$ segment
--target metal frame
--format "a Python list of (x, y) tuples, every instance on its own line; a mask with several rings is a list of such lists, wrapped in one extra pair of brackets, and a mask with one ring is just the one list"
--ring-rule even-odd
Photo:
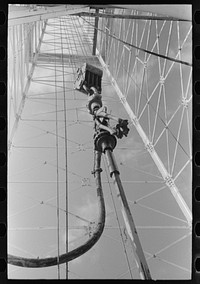
[[(166, 184), (170, 190), (175, 199), (183, 213), (190, 226), (192, 225), (192, 214), (188, 206), (179, 191), (173, 179), (170, 174), (165, 167), (163, 163), (159, 157), (154, 147), (148, 138), (139, 122), (137, 117), (131, 108), (126, 98), (126, 97), (121, 91), (116, 81), (112, 75), (107, 65), (103, 59), (97, 48), (96, 50), (96, 55), (98, 58), (109, 79), (126, 111), (140, 136), (147, 150), (151, 156), (163, 178)], [(91, 38), (88, 39), (91, 41)]]
[[(27, 80), (24, 86), (22, 84), (21, 86), (21, 100), (19, 106), (17, 111), (16, 109), (15, 120), (15, 121), (10, 134), (8, 144), (8, 150), (10, 151), (12, 145), (12, 141), (18, 125), (24, 107), (26, 96), (28, 92), (36, 64), (39, 55), (40, 49), (44, 35), (46, 27), (46, 21), (41, 24), (39, 21), (39, 29), (41, 29), (40, 25), (44, 25), (43, 26), (36, 50), (35, 49), (35, 54), (32, 60), (31, 61), (30, 54), (29, 54), (28, 58), (24, 61), (25, 58), (21, 58), (21, 65), (23, 69), (25, 64), (28, 71), (29, 67), (28, 67), (30, 60), (32, 63), (32, 65), (27, 75)], [(16, 84), (16, 78), (19, 74), (19, 70), (15, 69), (14, 70), (14, 75), (13, 73), (15, 84), (14, 88), (14, 92), (20, 91), (17, 87)], [(25, 44), (29, 44), (27, 45), (33, 47), (33, 42), (28, 39), (28, 43), (25, 39)], [(13, 41), (15, 38), (14, 29), (13, 31)], [(21, 83), (23, 78), (21, 78), (20, 77)], [(20, 42), (20, 38), (19, 41), (17, 42)]]
[(28, 6), (17, 6), (17, 10), (12, 11), (12, 8), (11, 10), (8, 14), (8, 26), (12, 26), (17, 25), (34, 22), (37, 21), (45, 20), (50, 18), (54, 18), (63, 16), (72, 15), (83, 11), (88, 12), (89, 8), (85, 5), (60, 5), (56, 7), (50, 7), (46, 8), (40, 7), (38, 8), (36, 4), (35, 7), (31, 8), (29, 4)]
[[(102, 66), (106, 72), (112, 84), (120, 99), (132, 122), (139, 134), (142, 139), (147, 150), (151, 156), (154, 161), (164, 180), (174, 197), (186, 218), (190, 227), (192, 220), (192, 216), (190, 211), (174, 182), (175, 179), (172, 179), (169, 172), (165, 167), (157, 154), (155, 149), (146, 135), (139, 122), (135, 114), (128, 103), (125, 94), (120, 89), (116, 81), (112, 75), (109, 70), (108, 63), (105, 62), (100, 54), (96, 48), (96, 44), (93, 40), (93, 54), (95, 49), (97, 57)], [(18, 111), (16, 107), (16, 117), (15, 121), (14, 126), (11, 133), (11, 138), (9, 141), (9, 149), (10, 149), (12, 141), (14, 134), (19, 122), (20, 118), (25, 102), (26, 95), (28, 91), (36, 62), (41, 59), (46, 59), (46, 57), (40, 58), (39, 50), (42, 40), (42, 34), (39, 41), (38, 48), (36, 43), (37, 35), (37, 25), (38, 27), (38, 36), (43, 22), (44, 21), (40, 21), (34, 25), (31, 34), (33, 38), (25, 42), (27, 48), (32, 47), (34, 52), (33, 42), (34, 43), (34, 34), (35, 36), (35, 54), (32, 60), (32, 66), (28, 74), (27, 81), (25, 85), (24, 91), (22, 91), (22, 99), (19, 106)], [(23, 75), (25, 71), (25, 67), (29, 70), (29, 62), (31, 57), (27, 55), (26, 61), (23, 57), (21, 53), (20, 55), (21, 69), (22, 73), (19, 79), (22, 90), (23, 88)], [(14, 83), (15, 97), (17, 96), (16, 91), (19, 86), (17, 75), (18, 70), (14, 69)], [(22, 36), (15, 35), (14, 31), (15, 27), (12, 26), (13, 30), (12, 37), (13, 35), (13, 42), (21, 42)], [(39, 19), (41, 19), (38, 12), (36, 14), (31, 10), (32, 16), (28, 20)], [(82, 57), (70, 55), (65, 57), (76, 60), (78, 60)], [(16, 24), (28, 21), (24, 18), (19, 18), (21, 19), (16, 19)], [(43, 13), (42, 17), (54, 17), (50, 12), (47, 14)], [(22, 33), (23, 26), (27, 30), (28, 24), (26, 24), (22, 26), (20, 33)], [(57, 17), (56, 11), (48, 8)], [(26, 8), (22, 6), (21, 9), (26, 11), (23, 15), (27, 12)], [(10, 24), (14, 26), (14, 18), (12, 23), (12, 19)], [(15, 99), (15, 107), (17, 106), (16, 97)], [(33, 7), (33, 10), (38, 8), (37, 7)], [(118, 69), (119, 71), (120, 66), (119, 64)], [(121, 15), (123, 19), (124, 15)], [(42, 33), (45, 32), (42, 29)], [(126, 45), (124, 47), (128, 48)], [(180, 60), (180, 53), (179, 58)]]
[(96, 54), (102, 66), (106, 72), (119, 98), (128, 114), (132, 122), (139, 134), (142, 139), (147, 150), (151, 156), (168, 187), (173, 195), (178, 204), (187, 220), (190, 226), (191, 224), (192, 226), (192, 214), (188, 206), (183, 198), (174, 182), (173, 178), (170, 175), (156, 152), (154, 147), (148, 138), (140, 124), (136, 116), (130, 107), (130, 106), (127, 101), (125, 96), (121, 91), (118, 86), (116, 81), (111, 74), (108, 68), (100, 54), (98, 50), (96, 50)]

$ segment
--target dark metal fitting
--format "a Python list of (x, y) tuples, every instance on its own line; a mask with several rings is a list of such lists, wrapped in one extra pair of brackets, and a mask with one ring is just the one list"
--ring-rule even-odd
[(102, 172), (103, 171), (102, 168), (96, 168), (98, 169), (94, 169), (91, 173), (95, 175), (96, 172)]
[(120, 139), (124, 136), (123, 135), (127, 137), (129, 131), (128, 124), (128, 120), (119, 118), (118, 121), (118, 123), (115, 128), (116, 130), (116, 134), (117, 138), (121, 138)]
[(112, 179), (112, 175), (115, 173), (119, 175), (121, 173), (117, 170), (113, 170), (115, 171), (110, 172), (110, 176)]
[(113, 175), (114, 174), (118, 174), (118, 175), (120, 174), (118, 169), (117, 166), (116, 162), (113, 155), (111, 151), (107, 150), (105, 153), (108, 164), (108, 166), (111, 179)]
[[(76, 79), (74, 85), (74, 89), (75, 89), (86, 94), (91, 94), (89, 89), (92, 87), (95, 87), (99, 94), (100, 92), (101, 94), (102, 87), (101, 89), (101, 84), (103, 73), (103, 71), (95, 66), (93, 66), (87, 63), (84, 63), (79, 69), (78, 67)], [(84, 84), (87, 88), (87, 89), (84, 88)]]
[(117, 141), (117, 140), (115, 136), (110, 134), (108, 131), (102, 131), (95, 135), (94, 141), (95, 149), (96, 150), (105, 153), (105, 151), (109, 149), (109, 150), (114, 151), (112, 150), (116, 147)]
[(94, 110), (98, 109), (96, 108), (100, 109), (98, 108), (102, 107), (102, 96), (100, 94), (96, 93), (94, 93), (94, 94), (88, 97), (88, 103), (87, 107), (89, 110), (89, 112), (90, 114), (94, 114)]
[(91, 87), (89, 91), (90, 95), (97, 94), (98, 94), (98, 92), (96, 88), (95, 87)]
[(93, 112), (94, 120), (96, 117), (96, 113), (100, 107), (101, 106), (97, 105), (93, 108)]

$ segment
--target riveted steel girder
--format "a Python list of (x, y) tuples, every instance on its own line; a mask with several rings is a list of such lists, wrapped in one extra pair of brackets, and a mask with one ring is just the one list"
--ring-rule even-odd
[(85, 5), (61, 5), (56, 7), (52, 7), (44, 8), (46, 7), (40, 8), (30, 9), (30, 5), (25, 9), (23, 5), (20, 11), (20, 8), (14, 11), (11, 10), (8, 14), (8, 26), (19, 25), (21, 24), (33, 22), (41, 20), (45, 20), (50, 18), (54, 18), (64, 16), (76, 14), (82, 12), (88, 12), (90, 8)]

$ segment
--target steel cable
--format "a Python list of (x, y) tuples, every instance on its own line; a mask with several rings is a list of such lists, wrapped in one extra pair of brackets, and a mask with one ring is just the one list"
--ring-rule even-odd
[[(109, 34), (109, 37), (113, 38), (126, 45), (132, 47), (136, 49), (152, 55), (157, 56), (161, 58), (167, 59), (167, 60), (182, 64), (192, 67), (192, 64), (189, 62), (184, 61), (176, 59), (177, 58), (174, 58), (160, 54), (153, 52), (137, 46), (129, 43), (123, 40), (122, 40), (114, 35)], [(100, 29), (95, 27), (96, 26), (93, 26), (94, 28), (103, 33), (106, 34), (106, 32)], [(82, 17), (81, 17), (82, 19), (90, 25), (92, 25), (89, 22)]]

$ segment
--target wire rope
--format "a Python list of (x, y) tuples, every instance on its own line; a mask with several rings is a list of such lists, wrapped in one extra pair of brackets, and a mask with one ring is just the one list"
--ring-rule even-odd
[[(168, 127), (169, 123), (169, 120), (167, 124), (165, 122), (161, 117), (159, 114), (159, 112), (157, 112), (150, 101), (150, 96), (148, 99), (144, 96), (143, 96), (146, 100), (148, 105), (150, 105), (154, 112), (158, 114), (157, 115), (163, 124), (164, 124), (166, 130), (167, 128), (168, 130), (171, 134), (175, 140), (177, 142), (184, 152), (188, 157), (189, 159), (190, 157), (184, 148), (181, 144), (177, 139), (175, 135), (173, 134), (172, 130)], [(139, 89), (139, 86), (138, 85), (132, 77), (131, 78), (131, 79), (137, 88)], [(158, 142), (157, 140), (156, 143)]]
[[(147, 105), (150, 105), (154, 112), (158, 114), (157, 115), (160, 119), (163, 124), (164, 124), (166, 130), (167, 128), (168, 130), (171, 134), (175, 140), (177, 142), (184, 152), (188, 157), (189, 159), (190, 157), (184, 148), (181, 144), (177, 139), (176, 137), (168, 126), (165, 122), (161, 117), (158, 112), (157, 113), (155, 109), (152, 105), (150, 101), (151, 96), (147, 99), (143, 94), (143, 96), (146, 100), (147, 101)], [(140, 89), (138, 85), (132, 77), (131, 75), (130, 78), (138, 89), (140, 90)], [(125, 69), (126, 73), (127, 71), (124, 66), (122, 66), (123, 69)], [(105, 34), (106, 33), (102, 30), (99, 31), (101, 31)], [(89, 22), (83, 19), (85, 21), (90, 24)], [(164, 59), (168, 59), (167, 57)], [(119, 39), (117, 38), (116, 38), (117, 40)]]
[[(81, 43), (81, 31), (77, 28), (76, 24), (77, 24), (75, 17), (72, 17), (73, 21), (74, 21), (73, 25), (74, 29), (76, 27), (77, 29), (73, 37), (73, 33), (67, 36), (67, 29), (68, 29), (66, 24), (64, 24), (64, 30), (66, 31), (65, 36), (67, 39), (69, 43), (69, 52), (72, 53), (71, 55), (73, 56), (73, 51), (71, 50), (75, 50), (75, 52), (78, 56), (79, 49), (78, 51), (78, 46), (76, 43), (76, 36), (80, 35), (80, 47), (84, 55), (85, 60), (88, 60), (88, 53), (87, 49), (83, 43)], [(63, 70), (64, 68), (64, 61), (63, 56), (64, 54), (63, 49), (65, 49), (65, 47), (62, 43), (63, 37), (63, 25), (61, 28), (62, 19), (64, 18), (61, 18), (59, 24), (60, 22), (61, 36), (61, 48), (62, 52), (61, 53), (61, 59), (62, 63), (61, 66)], [(132, 274), (125, 245), (124, 241), (121, 227), (119, 226), (120, 233), (123, 245), (125, 252), (125, 254), (127, 258), (129, 271), (132, 278)], [(28, 262), (27, 261), (27, 260), (21, 258), (15, 259), (9, 256), (9, 261), (14, 259), (15, 265), (18, 265), (17, 262), (18, 261), (26, 265), (20, 265), (25, 267)], [(66, 262), (66, 268), (67, 266), (66, 258), (65, 257), (65, 261), (60, 260), (59, 255), (60, 255), (58, 252), (57, 262), (59, 274), (60, 274), (60, 270), (62, 268), (61, 266), (59, 270), (59, 263), (63, 263)], [(64, 71), (62, 72), (63, 80), (60, 82), (63, 82), (64, 102), (64, 106), (65, 104), (65, 85), (66, 81), (64, 79)], [(56, 108), (58, 103), (59, 98), (57, 97), (59, 92), (58, 92), (56, 87), (57, 83), (56, 74), (55, 77), (55, 82), (56, 80), (55, 86), (56, 92)], [(59, 203), (59, 199), (58, 196), (60, 196), (59, 192), (58, 194), (59, 188), (58, 184), (59, 185), (60, 181), (58, 182), (59, 178), (57, 174), (57, 182), (56, 180), (57, 185), (57, 200)], [(72, 63), (71, 61), (71, 68), (73, 68), (73, 72), (75, 69), (77, 61), (74, 58)], [(120, 39), (111, 35), (112, 40), (116, 39), (123, 42), (126, 46), (130, 44), (124, 41), (124, 42)], [(32, 259), (29, 264), (32, 262), (33, 266), (28, 266), (31, 267), (39, 267), (41, 266), (37, 266), (36, 262)], [(174, 59), (170, 61), (173, 61), (182, 64), (189, 63), (187, 62), (183, 62), (180, 60), (179, 61), (175, 59), (175, 61)], [(57, 125), (59, 121), (58, 118), (58, 111), (56, 111), (56, 123)], [(58, 151), (59, 145), (56, 145), (57, 156), (57, 160), (59, 156)], [(109, 181), (108, 182), (108, 184), (110, 189), (112, 200), (113, 198)], [(160, 56), (155, 53), (151, 52), (149, 56), (153, 55)], [(59, 168), (58, 165), (59, 161), (57, 161), (57, 173), (59, 172)], [(169, 120), (167, 125), (166, 119), (164, 123), (166, 127), (167, 126), (169, 125)], [(54, 134), (56, 137), (57, 144), (59, 137), (59, 136)], [(65, 149), (67, 152), (67, 141), (65, 144)], [(167, 58), (169, 57), (165, 55), (166, 58), (162, 57), (166, 60), (171, 60)], [(39, 262), (41, 263), (43, 267), (47, 266), (49, 265), (43, 265), (45, 263)], [(95, 61), (95, 57), (92, 57), (93, 62), (96, 63)], [(148, 106), (151, 105), (147, 97)], [(69, 213), (66, 207), (66, 216)], [(66, 176), (67, 174), (67, 161), (66, 163)], [(116, 210), (115, 203), (113, 203), (114, 209)], [(56, 210), (61, 210), (58, 205)], [(77, 114), (77, 121), (79, 120), (78, 115), (78, 109)], [(58, 243), (59, 241), (59, 229), (58, 231)], [(66, 114), (66, 110), (64, 110), (64, 117)], [(65, 127), (66, 125), (66, 119), (64, 119)], [(118, 221), (117, 211), (116, 213), (117, 222)], [(67, 132), (65, 136), (66, 137), (62, 137), (66, 140)], [(55, 29), (54, 31), (54, 41), (55, 39)], [(141, 49), (139, 49), (139, 50), (147, 52), (145, 50)], [(57, 60), (55, 57), (55, 66), (56, 66), (56, 62)], [(159, 113), (155, 110), (154, 110), (158, 115), (159, 117)], [(57, 133), (59, 129), (58, 127), (57, 127), (56, 128)], [(108, 175), (106, 171), (107, 179), (108, 179)], [(152, 209), (150, 208), (146, 207), (146, 209)], [(180, 58), (181, 59), (180, 54), (179, 55), (179, 60)], [(67, 228), (68, 227), (66, 223), (66, 230)], [(103, 32), (107, 35), (109, 34), (107, 33)], [(75, 46), (75, 49), (71, 48)], [(91, 25), (92, 25), (90, 21), (89, 23)], [(55, 47), (55, 42), (54, 44), (54, 49)], [(138, 47), (132, 46), (133, 47), (137, 48)], [(67, 188), (67, 183), (66, 185), (66, 190)], [(72, 272), (67, 269), (67, 271)], [(55, 68), (55, 73), (56, 71), (56, 67)], [(141, 206), (143, 205), (137, 204)], [(102, 30), (98, 29), (99, 30), (101, 31)], [(81, 146), (80, 143), (79, 146)], [(159, 212), (158, 212), (156, 213), (161, 213)], [(57, 217), (59, 217), (58, 214)], [(189, 124), (189, 119), (188, 122)], [(104, 163), (105, 165), (105, 160)], [(59, 245), (58, 248), (59, 250)]]
[[(65, 150), (65, 175), (66, 185), (65, 183), (66, 189), (66, 198), (65, 202), (66, 206), (66, 253), (68, 253), (68, 163), (67, 144), (67, 136), (68, 138), (67, 131), (67, 122), (66, 107), (66, 103), (65, 84), (65, 79), (64, 74), (65, 70), (63, 56), (63, 45), (62, 34), (61, 19), (60, 21), (61, 39), (61, 53), (62, 71), (63, 86), (64, 104), (64, 126), (65, 124), (64, 130), (64, 134), (65, 140), (64, 138)], [(68, 279), (68, 262), (66, 262), (66, 279)]]
[[(153, 52), (137, 46), (124, 41), (125, 40), (122, 40), (114, 35), (109, 34), (109, 36), (114, 38), (120, 42), (121, 42), (126, 45), (127, 45), (136, 49), (147, 53), (161, 58), (167, 59), (167, 60), (182, 64), (192, 67), (192, 64), (188, 62), (176, 59), (177, 58), (174, 58), (167, 56), (157, 53)], [(102, 30), (98, 28), (97, 29), (94, 25), (94, 28), (100, 31), (105, 34), (105, 33), (107, 33)], [(81, 17), (83, 20), (90, 24), (89, 22), (82, 17)]]
[[(56, 183), (57, 191), (56, 193), (57, 197), (57, 247), (57, 263), (58, 275), (58, 279), (60, 279), (60, 266), (59, 262), (60, 250), (60, 219), (59, 206), (60, 208), (59, 201), (59, 163), (58, 138), (58, 123), (57, 100), (57, 72), (56, 59), (55, 62), (55, 103), (56, 111), (55, 109), (56, 121), (56, 171), (57, 185)], [(54, 47), (54, 51), (56, 54), (56, 50)], [(54, 42), (55, 40), (55, 33), (54, 35)]]

